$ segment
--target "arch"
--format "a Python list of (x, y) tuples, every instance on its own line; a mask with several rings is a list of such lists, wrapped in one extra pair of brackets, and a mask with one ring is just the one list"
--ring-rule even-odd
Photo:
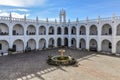
[(22, 51), (23, 53), (24, 49), (24, 42), (20, 39), (18, 39), (14, 41), (13, 44), (13, 48), (15, 51), (20, 52)]
[(82, 35), (86, 35), (86, 30), (85, 26), (81, 26), (79, 32), (80, 30), (79, 34)]
[(58, 47), (62, 46), (62, 40), (63, 39), (59, 38), (57, 40), (57, 45)]
[(62, 27), (58, 27), (57, 30), (57, 34), (61, 34), (62, 33), (61, 28)]
[(86, 43), (85, 39), (82, 38), (80, 39), (79, 48), (84, 49), (86, 49)]
[(49, 48), (53, 48), (55, 46), (55, 42), (53, 38), (50, 38), (49, 41), (49, 45), (48, 46)]
[(112, 35), (112, 28), (110, 24), (104, 24), (102, 27), (102, 33), (101, 31), (102, 35)]
[(73, 38), (71, 40), (71, 46), (74, 48), (76, 48), (76, 40), (77, 39)]
[(54, 35), (54, 27), (52, 26), (50, 27), (49, 28), (49, 35)]
[(4, 23), (0, 23), (0, 35), (9, 35), (9, 29), (8, 25)]
[(120, 54), (120, 42), (119, 40), (116, 44), (116, 53)]
[(117, 32), (116, 35), (120, 35), (120, 23), (117, 27), (117, 31), (116, 29)]
[(39, 49), (41, 50), (46, 48), (46, 40), (43, 38), (39, 40)]
[(35, 35), (36, 33), (36, 29), (34, 25), (30, 25), (27, 27), (27, 31), (26, 34), (29, 35)]
[(68, 48), (68, 38), (64, 38), (64, 46), (67, 46)]
[(66, 26), (64, 29), (64, 34), (68, 34), (68, 28)]
[(31, 48), (29, 49), (34, 50), (36, 49), (36, 41), (33, 39), (29, 39), (27, 42), (27, 48)]
[(13, 30), (12, 34), (15, 35), (24, 35), (24, 29), (22, 25), (20, 24), (16, 24), (13, 26)]
[(76, 34), (76, 27), (74, 25), (71, 29), (71, 34), (74, 35)]
[(46, 30), (45, 26), (40, 26), (39, 29), (39, 35), (46, 35)]
[(102, 46), (101, 44), (102, 51), (107, 52), (111, 52), (112, 50), (112, 44), (108, 39), (107, 41), (106, 39), (102, 41)]
[(97, 51), (98, 45), (97, 46), (97, 41), (95, 39), (91, 39), (89, 43), (89, 47), (90, 51)]
[(90, 29), (90, 33), (88, 34), (93, 35), (98, 35), (97, 26), (96, 25), (92, 25), (92, 27), (91, 25), (89, 31)]
[(2, 53), (8, 52), (9, 45), (8, 41), (4, 40), (0, 40), (0, 53), (1, 53), (4, 52)]

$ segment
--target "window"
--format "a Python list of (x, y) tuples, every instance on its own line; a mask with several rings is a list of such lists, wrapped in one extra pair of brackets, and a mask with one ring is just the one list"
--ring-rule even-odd
[(0, 42), (0, 50), (2, 50), (2, 44)]

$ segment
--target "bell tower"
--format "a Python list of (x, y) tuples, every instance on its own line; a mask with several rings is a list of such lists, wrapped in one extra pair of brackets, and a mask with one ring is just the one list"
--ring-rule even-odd
[(60, 9), (59, 20), (60, 18), (60, 23), (66, 22), (66, 12), (63, 8), (61, 11)]

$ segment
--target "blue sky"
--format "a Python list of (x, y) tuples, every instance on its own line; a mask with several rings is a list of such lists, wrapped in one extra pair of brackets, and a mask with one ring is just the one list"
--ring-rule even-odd
[(67, 20), (69, 19), (74, 20), (78, 17), (81, 20), (86, 19), (86, 15), (87, 16), (91, 19), (97, 18), (99, 16), (104, 17), (108, 17), (112, 16), (113, 12), (114, 13), (119, 16), (120, 14), (120, 0), (9, 0), (5, 2), (5, 0), (0, 0), (0, 16), (8, 16), (10, 12), (11, 12), (14, 17), (20, 17), (20, 18), (24, 16), (25, 13), (27, 16), (27, 18), (35, 19), (37, 15), (39, 18), (40, 19), (45, 20), (47, 17), (52, 20), (55, 18), (59, 19), (59, 12), (61, 8), (62, 10), (62, 8), (66, 10), (67, 14)]

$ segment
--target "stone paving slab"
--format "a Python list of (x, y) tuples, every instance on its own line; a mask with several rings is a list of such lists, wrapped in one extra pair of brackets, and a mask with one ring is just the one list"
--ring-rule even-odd
[(95, 52), (91, 52), (83, 51), (85, 52), (78, 50), (66, 49), (65, 55), (69, 55), (77, 59), (78, 63), (77, 65), (69, 66), (54, 66), (48, 65), (46, 62), (46, 58), (47, 60), (48, 55), (58, 55), (58, 49), (56, 49), (52, 50), (40, 51), (32, 52), (28, 53), (11, 55), (0, 57), (0, 80), (119, 80), (120, 78), (120, 59), (119, 57), (115, 57), (103, 55), (98, 54)]

